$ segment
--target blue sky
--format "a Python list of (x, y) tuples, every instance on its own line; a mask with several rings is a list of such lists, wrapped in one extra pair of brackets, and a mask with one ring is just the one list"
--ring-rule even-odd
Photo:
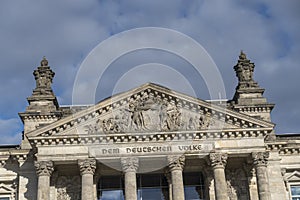
[[(227, 99), (231, 99), (237, 82), (233, 68), (236, 63), (240, 50), (244, 50), (247, 55), (256, 66), (254, 78), (262, 87), (266, 89), (265, 94), (269, 101), (276, 104), (272, 114), (272, 121), (277, 124), (276, 133), (300, 133), (300, 108), (298, 104), (300, 96), (299, 88), (300, 62), (300, 28), (299, 24), (300, 14), (300, 1), (296, 0), (284, 1), (280, 0), (226, 1), (204, 1), (154, 0), (150, 1), (138, 0), (119, 1), (109, 0), (91, 0), (87, 1), (75, 0), (29, 1), (19, 1), (1, 0), (0, 5), (0, 91), (1, 95), (0, 108), (0, 144), (18, 144), (21, 139), (22, 124), (17, 113), (24, 111), (27, 105), (26, 97), (30, 96), (35, 86), (35, 82), (32, 73), (39, 63), (43, 56), (46, 56), (52, 69), (56, 72), (53, 85), (53, 89), (58, 98), (60, 104), (71, 104), (73, 83), (79, 67), (90, 51), (102, 41), (116, 34), (129, 29), (149, 26), (169, 28), (183, 33), (191, 37), (204, 47), (219, 68), (224, 81)], [(127, 66), (146, 63), (154, 60), (158, 63), (168, 64), (169, 66), (182, 64), (182, 68), (186, 67), (184, 62), (167, 53), (162, 53), (155, 51), (144, 51), (128, 55), (117, 60), (107, 72), (99, 88), (104, 88), (96, 97), (98, 101), (107, 96), (105, 89), (111, 82), (112, 77), (120, 71), (120, 66)], [(207, 90), (199, 90), (198, 96), (208, 99)], [(167, 78), (172, 79), (168, 74), (159, 74)], [(200, 79), (199, 88), (205, 87)], [(191, 81), (196, 85), (196, 76)], [(188, 71), (186, 76), (194, 73)]]

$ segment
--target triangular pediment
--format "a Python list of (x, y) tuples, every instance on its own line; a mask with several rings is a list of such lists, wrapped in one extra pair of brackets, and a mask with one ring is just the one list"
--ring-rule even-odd
[(288, 175), (286, 178), (288, 181), (299, 181), (300, 179), (300, 172), (296, 171), (292, 172), (294, 173)]
[(272, 123), (254, 118), (237, 112), (220, 105), (216, 105), (212, 103), (179, 93), (155, 84), (148, 83), (124, 93), (118, 94), (102, 101), (95, 105), (71, 115), (51, 124), (33, 131), (27, 134), (27, 138), (43, 137), (59, 135), (84, 135), (89, 134), (93, 135), (100, 134), (137, 133), (187, 131), (226, 130), (230, 131), (240, 129), (248, 130), (253, 129), (272, 130), (274, 126)]

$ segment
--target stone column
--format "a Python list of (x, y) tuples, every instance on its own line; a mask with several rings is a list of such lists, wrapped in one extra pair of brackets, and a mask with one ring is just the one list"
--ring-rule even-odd
[(79, 160), (78, 163), (80, 170), (82, 184), (81, 189), (81, 199), (88, 200), (93, 200), (95, 199), (94, 194), (94, 185), (93, 176), (95, 172), (96, 166), (96, 160), (92, 159), (87, 159), (85, 160)]
[(51, 175), (54, 170), (53, 163), (52, 161), (38, 161), (36, 162), (35, 163), (36, 170), (38, 177), (38, 187), (37, 196), (37, 200), (50, 200), (50, 179)]
[(216, 200), (228, 200), (227, 185), (225, 175), (225, 168), (227, 161), (227, 154), (217, 153), (211, 153), (209, 156), (210, 163), (213, 169), (214, 178), (214, 182), (215, 194)]
[(169, 170), (171, 174), (172, 186), (172, 200), (184, 200), (184, 189), (182, 172), (184, 167), (185, 162), (185, 158), (183, 154), (182, 156), (168, 156), (168, 164)]
[(136, 172), (138, 168), (139, 164), (138, 159), (137, 157), (129, 157), (127, 158), (121, 158), (121, 163), (122, 169), (124, 173), (125, 179), (125, 199), (128, 200), (137, 200), (137, 187)]
[(259, 198), (261, 200), (270, 200), (270, 196), (268, 180), (267, 171), (267, 163), (269, 155), (269, 153), (267, 152), (254, 152), (256, 153), (252, 153), (252, 157), (255, 170), (256, 170), (257, 186)]

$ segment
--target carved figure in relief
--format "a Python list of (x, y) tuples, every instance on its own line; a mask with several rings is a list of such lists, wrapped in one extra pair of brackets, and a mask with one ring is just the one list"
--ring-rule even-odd
[(181, 113), (177, 107), (172, 105), (168, 105), (167, 110), (167, 118), (164, 124), (164, 128), (165, 130), (169, 130), (173, 131), (174, 130), (178, 130), (181, 126)]
[(142, 103), (140, 102), (136, 102), (129, 104), (129, 110), (131, 113), (131, 126), (132, 128), (135, 124), (135, 130), (141, 130), (145, 129), (144, 120), (142, 111), (143, 111), (142, 107)]
[(144, 96), (144, 97), (135, 101), (133, 101), (129, 104), (129, 108), (128, 110), (131, 114), (131, 128), (135, 127), (135, 130), (147, 130), (148, 128), (146, 127), (145, 118), (143, 114), (144, 111), (153, 110), (158, 110), (159, 108), (160, 107), (156, 104), (156, 100), (153, 98), (149, 98), (148, 96)]
[(165, 123), (167, 120), (167, 104), (163, 102), (162, 102), (159, 107), (159, 113), (160, 125), (160, 129), (163, 130), (164, 128)]
[(117, 124), (115, 119), (113, 118), (107, 118), (109, 119), (104, 119), (102, 122), (103, 131), (106, 132), (120, 132), (120, 130), (118, 124)]
[(190, 117), (187, 128), (189, 130), (195, 130), (197, 126), (197, 119), (198, 121), (197, 117)]

